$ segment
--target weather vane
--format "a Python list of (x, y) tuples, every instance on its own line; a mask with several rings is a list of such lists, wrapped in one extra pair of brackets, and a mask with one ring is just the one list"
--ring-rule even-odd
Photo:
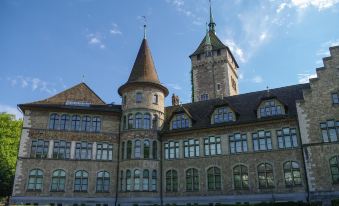
[(146, 39), (146, 32), (147, 20), (146, 16), (142, 16), (142, 17), (144, 20), (144, 39)]

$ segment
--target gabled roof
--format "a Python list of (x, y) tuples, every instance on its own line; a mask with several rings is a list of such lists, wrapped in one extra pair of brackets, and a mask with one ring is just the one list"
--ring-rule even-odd
[(90, 89), (88, 85), (84, 83), (80, 83), (76, 85), (57, 94), (53, 96), (46, 99), (30, 103), (26, 103), (29, 104), (50, 105), (65, 105), (67, 101), (68, 102), (84, 102), (88, 103), (92, 105), (106, 105), (106, 103), (91, 89)]
[[(212, 46), (212, 50), (225, 49), (227, 49), (236, 65), (237, 69), (239, 67), (236, 60), (233, 55), (228, 46), (224, 45), (222, 42), (216, 35), (213, 31), (209, 31), (209, 33), (210, 41)], [(201, 42), (198, 47), (193, 54), (190, 55), (190, 57), (196, 55), (201, 54), (205, 52), (204, 49), (205, 44), (207, 35), (205, 35), (205, 36)]]
[[(230, 125), (246, 123), (250, 123), (262, 121), (266, 121), (270, 119), (284, 118), (288, 117), (295, 118), (297, 115), (296, 105), (296, 101), (303, 99), (303, 89), (309, 88), (309, 84), (299, 84), (290, 86), (273, 89), (270, 90), (274, 96), (282, 102), (288, 108), (288, 112), (286, 115), (262, 119), (258, 119), (256, 113), (257, 107), (262, 100), (262, 98), (268, 92), (265, 90), (226, 97), (222, 99), (215, 99), (204, 101), (195, 102), (182, 105), (189, 113), (195, 121), (190, 128), (180, 129), (175, 130), (175, 132), (179, 131), (184, 131), (196, 129), (208, 128), (213, 127), (217, 127), (221, 125)], [(217, 105), (222, 105), (227, 104), (236, 111), (237, 115), (237, 120), (233, 122), (230, 122), (212, 125), (210, 119), (210, 115), (213, 111)], [(163, 129), (163, 132), (171, 132), (170, 129), (169, 119), (176, 110), (176, 106), (165, 107), (165, 121)]]
[(122, 92), (121, 94), (122, 89), (134, 84), (147, 84), (151, 85), (156, 86), (163, 90), (166, 97), (168, 94), (168, 90), (162, 85), (160, 83), (154, 64), (150, 49), (149, 48), (147, 40), (144, 38), (139, 49), (138, 53), (131, 72), (128, 81), (118, 89), (118, 92), (121, 96)]

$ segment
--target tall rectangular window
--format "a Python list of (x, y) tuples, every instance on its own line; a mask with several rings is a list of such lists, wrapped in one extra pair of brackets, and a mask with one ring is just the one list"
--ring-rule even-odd
[(230, 147), (230, 151), (232, 154), (236, 153), (247, 152), (248, 150), (247, 142), (247, 138), (246, 134), (235, 133), (234, 135), (230, 135), (229, 138)]
[(328, 121), (320, 123), (320, 125), (322, 136), (324, 142), (334, 142), (338, 141), (339, 131), (339, 121), (332, 120), (328, 120)]
[(158, 104), (158, 95), (156, 94), (153, 95), (152, 103), (154, 104)]
[(288, 128), (284, 128), (281, 130), (277, 130), (278, 146), (280, 148), (294, 148), (298, 146), (297, 138), (296, 133), (296, 129), (294, 128), (292, 129)]
[(205, 156), (216, 155), (220, 155), (221, 153), (221, 142), (220, 137), (216, 137), (212, 136), (211, 137), (205, 138), (204, 141), (204, 148)]
[(88, 160), (92, 159), (92, 143), (84, 142), (78, 142), (76, 143), (75, 158), (78, 159), (84, 160)]
[(199, 152), (200, 154), (199, 150), (200, 150), (199, 140), (190, 139), (186, 141), (184, 141), (184, 156), (185, 158), (194, 157), (199, 157)]
[(332, 95), (332, 103), (335, 104), (339, 104), (339, 94), (337, 93), (332, 93), (331, 97)]
[(55, 142), (54, 140), (53, 157), (53, 158), (60, 159), (68, 159), (70, 158), (70, 154), (71, 142), (62, 140), (56, 140)]
[(136, 103), (141, 103), (142, 101), (142, 94), (143, 93), (139, 92), (137, 93), (136, 94)]
[(254, 151), (272, 150), (271, 132), (269, 131), (264, 131), (262, 130), (252, 134), (253, 143), (253, 147)]
[(41, 139), (37, 139), (39, 140), (32, 140), (31, 149), (31, 151), (30, 156), (34, 158), (47, 158), (49, 143), (49, 141), (45, 141)]
[(170, 141), (167, 143), (165, 143), (165, 159), (174, 159), (179, 158), (179, 142)]
[(97, 155), (96, 159), (99, 160), (112, 160), (113, 151), (113, 147), (112, 144), (102, 143), (98, 143), (97, 146), (97, 152), (96, 156)]

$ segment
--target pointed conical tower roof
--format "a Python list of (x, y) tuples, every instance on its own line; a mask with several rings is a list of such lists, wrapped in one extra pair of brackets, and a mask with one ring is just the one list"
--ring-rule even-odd
[(128, 86), (144, 84), (153, 85), (159, 88), (164, 91), (165, 96), (167, 96), (168, 92), (167, 88), (162, 85), (161, 84), (158, 78), (158, 77), (154, 64), (150, 49), (149, 48), (146, 38), (145, 34), (142, 42), (131, 72), (128, 80), (125, 84), (120, 87), (118, 91), (120, 95), (122, 94), (122, 90)]

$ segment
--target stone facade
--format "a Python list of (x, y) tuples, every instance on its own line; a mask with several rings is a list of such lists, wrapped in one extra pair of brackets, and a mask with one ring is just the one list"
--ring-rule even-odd
[[(213, 52), (198, 60), (200, 48), (191, 56), (193, 73), (194, 102), (165, 107), (165, 98), (168, 94), (168, 90), (160, 84), (146, 39), (143, 40), (129, 79), (118, 91), (123, 100), (121, 105), (105, 104), (84, 82), (45, 100), (19, 105), (24, 115), (24, 120), (11, 202), (15, 204), (66, 205), (146, 205), (154, 205), (200, 203), (245, 203), (295, 201), (311, 202), (318, 201), (330, 206), (330, 201), (339, 198), (339, 108), (338, 104), (339, 82), (339, 46), (330, 48), (331, 56), (324, 59), (324, 67), (317, 70), (317, 79), (311, 79), (309, 84), (296, 85), (238, 95), (237, 74), (237, 64), (228, 48), (217, 40), (215, 34), (211, 31), (211, 48), (202, 52)], [(200, 101), (201, 92), (208, 94), (208, 100)]]

